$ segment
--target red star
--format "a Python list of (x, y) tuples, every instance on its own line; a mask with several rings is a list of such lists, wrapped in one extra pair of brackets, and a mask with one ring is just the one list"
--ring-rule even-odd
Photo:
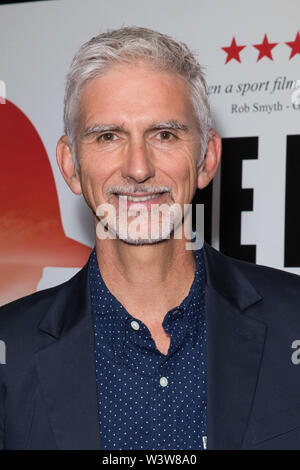
[(285, 43), (292, 49), (291, 52), (289, 59), (290, 59), (296, 55), (296, 54), (300, 54), (300, 36), (299, 31), (298, 31), (294, 41), (288, 42)]
[(236, 41), (234, 36), (231, 43), (232, 44), (228, 47), (222, 47), (222, 51), (223, 49), (227, 54), (227, 56), (225, 64), (227, 64), (230, 60), (234, 59), (241, 63), (241, 61), (239, 55), (239, 53), (247, 46), (237, 46)]
[(259, 50), (259, 54), (257, 60), (257, 62), (266, 56), (267, 57), (271, 60), (273, 60), (272, 53), (272, 49), (277, 46), (278, 43), (269, 43), (266, 33), (264, 36), (263, 42), (260, 44), (256, 44), (252, 46)]

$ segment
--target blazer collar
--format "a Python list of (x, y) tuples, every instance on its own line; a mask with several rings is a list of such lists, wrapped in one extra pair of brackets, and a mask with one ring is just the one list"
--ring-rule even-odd
[[(88, 279), (88, 261), (84, 267), (70, 280), (61, 285), (61, 287), (47, 313), (41, 320), (38, 326), (38, 329), (58, 339), (63, 334), (64, 334), (76, 324), (87, 311), (91, 313), (90, 290)], [(204, 242), (203, 249), (207, 281), (208, 286), (215, 289), (220, 295), (226, 298), (241, 311), (261, 300), (262, 297), (240, 269), (237, 260), (225, 256), (210, 246), (208, 243)]]
[(243, 273), (239, 265), (239, 261), (222, 254), (210, 246), (208, 243), (204, 242), (203, 248), (206, 267), (207, 280), (207, 284), (212, 287), (236, 306), (240, 311), (244, 311), (250, 306), (261, 300), (263, 298)]

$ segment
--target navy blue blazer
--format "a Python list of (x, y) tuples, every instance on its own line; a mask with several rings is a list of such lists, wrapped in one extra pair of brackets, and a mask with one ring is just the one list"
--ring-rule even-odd
[[(207, 315), (207, 370), (208, 392), (207, 415), (207, 449), (300, 449), (300, 366), (292, 362), (292, 342), (300, 338), (300, 277), (278, 270), (239, 261), (223, 255), (205, 243), (204, 250), (207, 273), (206, 307)], [(94, 338), (87, 264), (72, 279), (56, 287), (44, 290), (10, 303), (0, 308), (0, 339), (6, 343), (6, 364), (0, 365), (0, 449), (101, 449), (97, 405), (94, 353)]]

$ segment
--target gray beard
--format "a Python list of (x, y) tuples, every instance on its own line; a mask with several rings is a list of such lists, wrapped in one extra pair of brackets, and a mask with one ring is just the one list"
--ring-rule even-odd
[(160, 243), (166, 240), (166, 239), (170, 239), (171, 235), (174, 230), (173, 224), (169, 224), (171, 225), (167, 228), (169, 229), (164, 228), (159, 230), (159, 235), (155, 237), (151, 238), (152, 237), (144, 238), (132, 238), (129, 233), (128, 235), (128, 231), (127, 229), (127, 234), (120, 234), (119, 230), (116, 231), (116, 237), (121, 240), (125, 243), (132, 245), (140, 245), (138, 246), (146, 245), (150, 245)]

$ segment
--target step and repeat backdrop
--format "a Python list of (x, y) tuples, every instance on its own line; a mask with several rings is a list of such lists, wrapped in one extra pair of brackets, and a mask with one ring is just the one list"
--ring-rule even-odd
[(62, 118), (65, 77), (73, 56), (82, 43), (107, 29), (130, 25), (149, 27), (170, 35), (188, 44), (205, 68), (215, 128), (223, 138), (222, 164), (212, 184), (195, 195), (194, 203), (205, 203), (205, 239), (226, 255), (300, 274), (300, 22), (300, 4), (298, 0), (254, 0), (250, 2), (234, 0), (187, 0), (183, 2), (176, 0), (84, 0), (56, 0), (0, 5), (0, 305), (19, 297), (60, 283), (74, 275), (85, 263), (94, 244), (92, 218), (82, 198), (73, 194), (65, 184), (56, 165), (55, 154), (56, 143), (62, 133)]

